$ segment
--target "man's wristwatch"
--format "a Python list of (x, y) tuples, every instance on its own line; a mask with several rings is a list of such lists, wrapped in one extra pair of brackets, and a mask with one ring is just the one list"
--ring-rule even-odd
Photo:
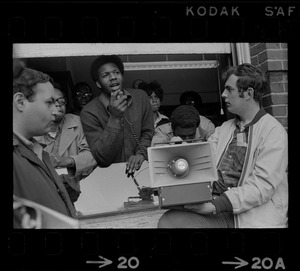
[(215, 215), (217, 214), (217, 212), (216, 208), (214, 204), (211, 205), (213, 205), (212, 214)]

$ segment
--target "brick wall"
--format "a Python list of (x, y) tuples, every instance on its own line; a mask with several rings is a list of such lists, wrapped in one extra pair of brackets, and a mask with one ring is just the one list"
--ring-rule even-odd
[(250, 43), (250, 49), (251, 63), (257, 66), (267, 73), (269, 77), (270, 83), (270, 89), (263, 98), (263, 106), (267, 112), (274, 116), (287, 130), (288, 128), (288, 70), (287, 43)]

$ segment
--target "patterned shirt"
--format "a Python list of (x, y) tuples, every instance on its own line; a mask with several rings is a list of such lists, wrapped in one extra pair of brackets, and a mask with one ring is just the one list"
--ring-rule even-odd
[(232, 139), (223, 156), (219, 164), (218, 169), (218, 181), (214, 182), (213, 193), (217, 195), (221, 194), (232, 187), (236, 187), (240, 178), (242, 171), (246, 153), (247, 149), (248, 135), (249, 128), (249, 124), (242, 128), (240, 121), (236, 120), (236, 128), (233, 135)]

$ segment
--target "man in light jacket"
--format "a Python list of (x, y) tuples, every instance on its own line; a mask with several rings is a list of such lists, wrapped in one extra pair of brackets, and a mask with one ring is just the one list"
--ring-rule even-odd
[(209, 202), (183, 206), (183, 210), (169, 210), (159, 220), (158, 227), (171, 228), (271, 228), (287, 227), (288, 193), (287, 171), (288, 159), (288, 149), (287, 134), (283, 126), (273, 117), (264, 111), (261, 105), (261, 99), (269, 84), (264, 73), (255, 66), (246, 63), (233, 67), (228, 67), (222, 75), (225, 82), (225, 89), (222, 94), (229, 112), (235, 114), (236, 118), (228, 120), (218, 127), (208, 140), (212, 144), (217, 165), (218, 179), (213, 185), (213, 200)]
[(58, 83), (54, 82), (54, 88), (57, 112), (54, 115), (54, 120), (51, 125), (50, 131), (41, 137), (36, 137), (39, 143), (44, 146), (44, 149), (49, 153), (52, 164), (60, 176), (68, 192), (72, 202), (76, 202), (81, 192), (80, 185), (80, 181), (92, 173), (97, 164), (86, 141), (81, 122), (80, 117), (73, 114), (66, 113), (66, 105), (67, 101), (66, 96), (63, 92), (61, 87)]

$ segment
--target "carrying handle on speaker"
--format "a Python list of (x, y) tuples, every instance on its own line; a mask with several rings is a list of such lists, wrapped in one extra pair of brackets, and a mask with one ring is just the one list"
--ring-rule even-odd
[(175, 141), (171, 142), (173, 141), (168, 142), (154, 143), (154, 146), (159, 145), (172, 145), (186, 143), (191, 143), (202, 142), (204, 141), (200, 138), (196, 139), (190, 139), (178, 141)]

